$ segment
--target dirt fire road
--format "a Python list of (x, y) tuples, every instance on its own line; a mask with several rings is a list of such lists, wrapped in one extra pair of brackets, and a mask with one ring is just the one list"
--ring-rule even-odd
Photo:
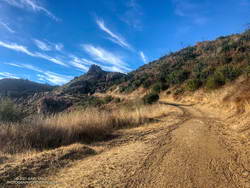
[(209, 116), (207, 112), (203, 112), (192, 106), (164, 103), (169, 106), (169, 111), (167, 115), (156, 122), (145, 126), (126, 130), (121, 130), (118, 137), (110, 141), (100, 143), (94, 146), (100, 150), (97, 154), (75, 162), (67, 168), (63, 168), (57, 173), (48, 178), (59, 183), (51, 186), (54, 187), (134, 187), (163, 188), (167, 187), (180, 188), (236, 188), (240, 187), (245, 188), (250, 188), (250, 172), (241, 165), (227, 148), (224, 144), (223, 139), (219, 130), (220, 120), (213, 117)]

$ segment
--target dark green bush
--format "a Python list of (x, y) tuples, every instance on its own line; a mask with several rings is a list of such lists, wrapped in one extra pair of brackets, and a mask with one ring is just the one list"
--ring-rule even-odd
[(96, 107), (100, 106), (104, 104), (104, 100), (103, 100), (98, 97), (92, 96), (88, 96), (90, 97), (87, 97), (83, 100), (80, 101), (79, 105), (83, 107), (83, 108), (92, 107)]
[(166, 84), (161, 82), (159, 82), (155, 83), (152, 87), (152, 92), (156, 93), (160, 93), (160, 92), (165, 90), (169, 88), (170, 87)]
[(250, 65), (248, 65), (245, 69), (245, 73), (247, 77), (250, 77)]
[(25, 115), (25, 113), (20, 110), (15, 103), (8, 98), (3, 98), (5, 99), (0, 99), (0, 121), (5, 122), (20, 122), (24, 119)]
[(186, 89), (190, 91), (194, 91), (198, 89), (199, 89), (199, 88), (202, 84), (199, 80), (195, 79), (190, 79), (192, 80), (188, 80), (186, 84)]
[(142, 84), (143, 88), (147, 88), (146, 89), (150, 87), (152, 85), (152, 81), (150, 80), (145, 80)]
[(113, 99), (113, 97), (111, 96), (105, 96), (103, 100), (105, 104), (110, 103)]
[(152, 104), (158, 101), (159, 99), (159, 95), (156, 93), (153, 92), (148, 94), (143, 97), (143, 100), (145, 104)]
[(236, 79), (241, 73), (240, 69), (239, 69), (235, 67), (226, 65), (227, 66), (223, 66), (219, 68), (217, 72), (222, 74), (226, 79), (226, 81), (232, 81)]
[(185, 70), (177, 70), (179, 71), (175, 71), (170, 74), (167, 79), (168, 83), (175, 85), (173, 84), (180, 84), (184, 82), (184, 81), (188, 79), (190, 72), (189, 72)]
[(157, 83), (153, 85), (152, 88), (152, 92), (159, 93), (161, 92), (162, 88), (162, 84), (161, 83)]
[(121, 99), (119, 98), (115, 98), (114, 101), (116, 103), (120, 103), (121, 101)]
[(218, 73), (213, 74), (215, 75), (209, 76), (209, 77), (206, 83), (206, 88), (209, 89), (215, 89), (219, 88), (219, 87), (224, 85), (226, 83), (226, 79), (225, 78), (222, 74)]
[(207, 78), (206, 87), (209, 89), (214, 89), (218, 88), (223, 85), (227, 82), (233, 81), (234, 80), (241, 75), (242, 71), (238, 68), (231, 65), (225, 65), (220, 67), (216, 70), (215, 71), (213, 75), (209, 76), (208, 80)]

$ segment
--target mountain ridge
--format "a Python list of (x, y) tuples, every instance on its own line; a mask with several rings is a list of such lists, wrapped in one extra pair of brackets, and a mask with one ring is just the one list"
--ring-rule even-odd
[(23, 97), (23, 98), (27, 97), (36, 93), (42, 92), (46, 92), (51, 91), (58, 86), (51, 86), (47, 84), (43, 84), (27, 80), (23, 79), (5, 78), (0, 80), (0, 96), (3, 97), (18, 98)]

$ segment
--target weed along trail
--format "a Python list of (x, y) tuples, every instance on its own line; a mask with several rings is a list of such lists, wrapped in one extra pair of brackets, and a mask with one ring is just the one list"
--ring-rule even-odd
[(239, 187), (246, 188), (250, 187), (249, 178), (243, 168), (223, 143), (223, 139), (219, 133), (218, 128), (220, 123), (218, 119), (211, 117), (207, 117), (206, 113), (198, 110), (193, 106), (188, 106), (166, 103), (168, 109), (165, 116), (160, 118), (156, 121), (137, 128), (126, 129), (117, 131), (117, 137), (111, 140), (92, 145), (97, 151), (95, 155), (89, 156), (80, 160), (75, 161), (70, 165), (62, 168), (56, 173), (49, 175), (49, 179), (60, 183), (50, 186), (54, 187), (125, 187), (129, 188), (134, 187), (163, 188), (167, 187), (180, 188), (232, 188)]

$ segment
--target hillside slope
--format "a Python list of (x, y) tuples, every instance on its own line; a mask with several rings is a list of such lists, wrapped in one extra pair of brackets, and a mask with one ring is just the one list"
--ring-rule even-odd
[(46, 84), (42, 84), (34, 82), (28, 80), (20, 79), (1, 79), (0, 82), (0, 96), (5, 96), (13, 98), (18, 98), (22, 97), (24, 98), (30, 95), (32, 95), (36, 93), (43, 92), (51, 91), (55, 88), (56, 88), (55, 86), (51, 86)]
[(177, 93), (181, 93), (185, 90), (189, 90), (193, 91), (203, 87), (210, 89), (215, 89), (237, 78), (243, 74), (250, 74), (250, 30), (243, 33), (219, 38), (213, 41), (207, 41), (198, 43), (194, 46), (187, 47), (177, 52), (172, 53), (141, 67), (138, 69), (128, 74), (129, 80), (121, 85), (120, 91), (125, 92), (130, 92), (135, 90), (140, 87), (149, 88), (153, 87), (155, 84), (162, 85), (166, 88), (171, 87), (172, 89), (178, 87)]

